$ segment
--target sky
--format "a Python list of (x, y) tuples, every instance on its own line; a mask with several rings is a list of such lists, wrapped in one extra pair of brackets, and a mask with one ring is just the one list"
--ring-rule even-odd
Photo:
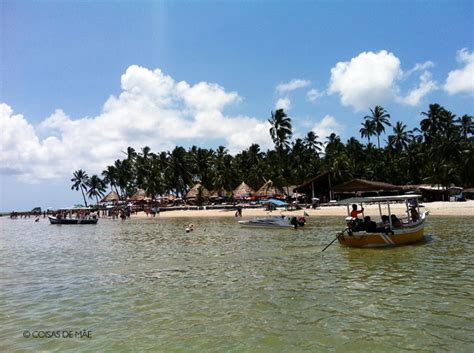
[(272, 147), (268, 120), (273, 110), (283, 108), (292, 120), (295, 139), (313, 131), (324, 141), (333, 131), (345, 141), (354, 135), (362, 141), (359, 132), (364, 117), (377, 105), (382, 105), (391, 116), (392, 123), (402, 120), (410, 129), (419, 126), (420, 112), (427, 111), (429, 104), (438, 103), (459, 116), (474, 113), (474, 0), (424, 1), (343, 1), (42, 1), (0, 0), (0, 211), (29, 210), (35, 207), (64, 207), (83, 202), (81, 194), (70, 189), (73, 170), (84, 169), (89, 175), (98, 174), (116, 159), (125, 157), (122, 152), (130, 145), (138, 150), (147, 145), (154, 151), (171, 150), (174, 146), (216, 148), (223, 144), (233, 155), (257, 142), (263, 150)]

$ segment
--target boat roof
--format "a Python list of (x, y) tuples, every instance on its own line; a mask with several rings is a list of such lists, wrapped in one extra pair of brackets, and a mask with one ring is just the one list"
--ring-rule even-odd
[(421, 196), (422, 195), (414, 194), (410, 194), (408, 195), (402, 195), (386, 196), (364, 197), (355, 197), (342, 200), (337, 202), (338, 205), (345, 205), (365, 203), (374, 202), (400, 201), (410, 200), (420, 198)]

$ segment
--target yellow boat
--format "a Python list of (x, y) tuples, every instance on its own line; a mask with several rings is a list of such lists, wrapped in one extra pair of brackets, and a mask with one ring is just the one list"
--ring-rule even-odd
[[(338, 204), (347, 205), (348, 215), (346, 219), (346, 230), (337, 236), (339, 243), (343, 246), (363, 248), (366, 247), (379, 247), (405, 245), (415, 243), (423, 240), (424, 234), (424, 226), (428, 213), (427, 211), (420, 214), (418, 199), (422, 195), (401, 195), (397, 196), (367, 197), (352, 198), (340, 201)], [(377, 203), (379, 207), (380, 217), (386, 221), (378, 224), (370, 220), (351, 217), (349, 207), (351, 205), (361, 205), (362, 209), (364, 204), (369, 203)], [(405, 202), (406, 208), (406, 215), (399, 219), (391, 213), (390, 206), (390, 202)], [(382, 214), (382, 205), (384, 209), (387, 205), (388, 217)]]

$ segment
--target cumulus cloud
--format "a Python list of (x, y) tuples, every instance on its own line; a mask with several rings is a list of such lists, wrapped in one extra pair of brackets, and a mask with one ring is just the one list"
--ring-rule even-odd
[[(201, 82), (192, 84), (183, 81), (177, 82), (171, 77), (164, 74), (159, 69), (153, 70), (134, 65), (128, 68), (121, 78), (122, 91), (119, 96), (112, 96), (105, 102), (101, 114), (95, 117), (74, 119), (59, 109), (35, 127), (22, 114), (14, 114), (12, 108), (4, 103), (0, 104), (0, 173), (15, 174), (27, 181), (68, 176), (74, 169), (84, 168), (90, 173), (98, 173), (115, 159), (122, 157), (121, 151), (129, 145), (137, 149), (146, 145), (157, 151), (170, 149), (188, 139), (225, 140), (230, 151), (235, 153), (247, 147), (254, 142), (259, 143), (263, 148), (270, 147), (272, 143), (268, 133), (269, 125), (268, 121), (246, 116), (226, 116), (223, 109), (242, 100), (236, 92), (228, 92), (222, 87), (214, 83)], [(242, 126), (246, 126), (245, 133), (241, 132)]]
[(458, 94), (461, 93), (474, 94), (474, 52), (469, 52), (465, 47), (457, 52), (457, 60), (461, 65), (465, 65), (460, 69), (450, 71), (447, 78), (443, 88), (450, 95)]
[(419, 104), (422, 98), (434, 90), (438, 89), (438, 85), (435, 81), (431, 79), (431, 75), (428, 71), (424, 71), (420, 78), (420, 82), (418, 86), (410, 91), (405, 97), (398, 97), (397, 100), (402, 103), (409, 105), (415, 106)]
[(311, 90), (307, 92), (307, 96), (309, 101), (313, 102), (317, 100), (319, 98), (325, 95), (325, 92), (317, 90), (318, 89), (311, 89)]
[(283, 94), (300, 88), (307, 87), (311, 82), (307, 80), (298, 79), (294, 79), (289, 82), (277, 85), (276, 90), (281, 94)]
[(331, 70), (331, 75), (328, 92), (330, 94), (340, 94), (341, 103), (345, 106), (352, 106), (357, 111), (363, 111), (374, 105), (382, 104), (393, 99), (396, 95), (396, 90), (395, 83), (402, 75), (400, 60), (392, 53), (383, 50), (377, 53), (371, 52), (363, 52), (347, 62), (339, 62)]
[(275, 109), (282, 109), (287, 110), (291, 109), (291, 102), (289, 98), (287, 97), (283, 97), (285, 98), (279, 98), (276, 103), (275, 105)]
[(340, 134), (344, 128), (343, 124), (338, 123), (334, 117), (330, 115), (326, 115), (324, 118), (319, 121), (313, 126), (312, 131), (317, 135), (318, 135), (320, 140), (323, 141), (332, 133)]

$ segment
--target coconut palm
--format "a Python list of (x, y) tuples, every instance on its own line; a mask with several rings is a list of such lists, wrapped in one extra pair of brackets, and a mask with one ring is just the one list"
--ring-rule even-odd
[(368, 144), (370, 144), (370, 137), (376, 134), (375, 130), (375, 126), (372, 120), (365, 120), (362, 124), (361, 122), (362, 127), (359, 131), (361, 135), (362, 138), (367, 137), (368, 139)]
[(319, 141), (318, 142), (319, 136), (313, 131), (309, 131), (303, 141), (304, 144), (307, 149), (314, 153), (319, 154), (322, 150), (323, 143)]
[(466, 114), (459, 118), (457, 122), (461, 133), (464, 138), (467, 138), (468, 135), (470, 135), (474, 134), (474, 125), (472, 121), (472, 117)]
[(275, 145), (276, 150), (280, 152), (284, 150), (288, 150), (289, 146), (290, 146), (289, 141), (292, 135), (292, 127), (291, 120), (286, 114), (283, 109), (279, 109), (274, 112), (271, 112), (271, 119), (268, 120), (271, 125), (270, 134)]
[(96, 204), (100, 203), (99, 202), (98, 198), (103, 196), (105, 194), (106, 188), (105, 184), (102, 179), (101, 179), (96, 175), (92, 175), (89, 179), (87, 183), (88, 188), (87, 195), (90, 198), (96, 197)]
[(393, 128), (393, 135), (389, 136), (389, 142), (391, 139), (391, 144), (399, 151), (406, 149), (411, 139), (411, 135), (412, 131), (410, 130), (407, 131), (407, 126), (400, 121), (399, 120)]
[(84, 191), (87, 191), (88, 183), (89, 178), (86, 172), (81, 169), (79, 169), (73, 173), (73, 177), (71, 180), (73, 183), (71, 190), (77, 190), (75, 191), (81, 190), (85, 206), (87, 207), (87, 202), (85, 196)]
[(369, 120), (374, 124), (375, 134), (377, 135), (378, 143), (378, 148), (380, 148), (380, 134), (385, 131), (385, 126), (383, 125), (391, 126), (390, 121), (389, 123), (390, 116), (383, 107), (379, 106), (377, 106), (373, 109), (374, 110), (370, 109), (371, 113), (371, 115), (365, 116), (364, 119)]

